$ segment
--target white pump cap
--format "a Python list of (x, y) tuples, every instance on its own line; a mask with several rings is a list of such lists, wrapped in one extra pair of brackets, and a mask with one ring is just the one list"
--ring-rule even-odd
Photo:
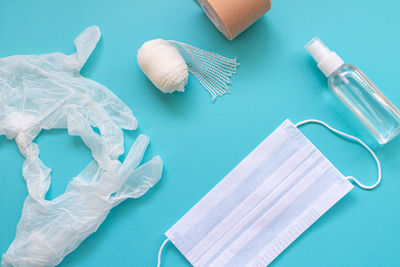
[(344, 62), (336, 53), (331, 51), (318, 37), (314, 37), (305, 47), (305, 48), (310, 54), (318, 64), (318, 68), (323, 72), (326, 77), (330, 76), (334, 72), (342, 66)]

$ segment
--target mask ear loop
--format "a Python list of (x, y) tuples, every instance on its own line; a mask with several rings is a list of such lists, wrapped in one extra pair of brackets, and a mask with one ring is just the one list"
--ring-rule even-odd
[(360, 144), (370, 153), (376, 162), (378, 171), (378, 176), (377, 180), (374, 184), (369, 186), (362, 184), (359, 180), (352, 176), (345, 177), (347, 178), (347, 179), (355, 182), (359, 187), (364, 189), (369, 190), (373, 189), (378, 186), (381, 181), (381, 166), (380, 162), (378, 158), (371, 148), (366, 145), (363, 141), (358, 138), (345, 133), (338, 130), (330, 126), (324, 122), (319, 120), (311, 119), (307, 120), (305, 120), (297, 123), (295, 126), (298, 127), (308, 123), (316, 123), (321, 125), (325, 127), (329, 130), (336, 134), (346, 138), (349, 139), (354, 142), (358, 142)]
[(162, 244), (159, 250), (158, 256), (158, 260), (157, 267), (160, 267), (161, 263), (161, 257), (162, 251), (164, 247), (167, 243), (169, 240), (170, 239), (165, 239), (165, 240)]

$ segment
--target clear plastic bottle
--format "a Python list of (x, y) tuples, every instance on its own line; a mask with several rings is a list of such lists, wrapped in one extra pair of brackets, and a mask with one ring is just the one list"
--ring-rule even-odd
[(318, 64), (318, 66), (328, 79), (328, 84), (330, 88), (362, 122), (369, 130), (373, 137), (381, 144), (387, 143), (400, 133), (400, 112), (366, 76), (362, 71), (355, 66), (346, 64), (343, 61), (336, 53), (331, 51), (315, 36), (305, 47)]

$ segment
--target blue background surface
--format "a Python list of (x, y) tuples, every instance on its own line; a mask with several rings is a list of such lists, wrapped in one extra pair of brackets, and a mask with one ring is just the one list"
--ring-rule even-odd
[[(359, 135), (359, 129), (353, 126), (351, 116), (329, 91), (325, 79), (303, 47), (316, 34), (346, 61), (360, 67), (396, 105), (400, 106), (399, 64), (400, 55), (398, 51), (400, 18), (398, 11), (400, 7), (400, 1), (351, 1), (347, 0), (325, 1), (318, 0), (298, 1), (283, 0), (273, 1), (271, 11), (254, 25), (232, 42), (225, 39), (214, 27), (194, 1), (182, 0), (156, 1), (83, 1), (79, 0), (47, 1), (0, 1), (0, 58), (16, 54), (36, 54), (58, 52), (69, 54), (74, 52), (73, 39), (90, 25), (99, 25), (103, 38), (82, 71), (83, 75), (108, 87), (132, 109), (139, 122), (139, 130), (126, 133), (125, 146), (130, 147), (139, 132), (150, 136), (151, 142), (146, 159), (158, 154), (164, 159), (165, 167), (161, 181), (140, 199), (127, 201), (116, 207), (97, 231), (62, 261), (61, 266), (155, 266), (158, 249), (164, 238), (163, 233), (171, 226), (287, 117), (294, 122), (310, 118), (321, 119), (346, 132)], [(273, 262), (272, 266), (399, 266), (400, 218), (399, 204), (400, 200), (400, 137), (388, 144), (374, 149), (382, 162), (383, 178), (382, 184), (371, 192), (356, 188), (317, 222)], [(153, 38), (178, 40), (231, 57), (236, 56), (241, 64), (231, 88), (232, 93), (212, 103), (208, 94), (194, 78), (190, 77), (186, 92), (165, 95), (155, 89), (140, 70), (136, 62), (136, 52), (142, 43)], [(23, 160), (14, 142), (0, 136), (0, 253), (4, 253), (14, 238), (16, 228), (27, 191), (21, 172)], [(63, 193), (68, 182), (93, 159), (79, 138), (68, 136), (66, 130), (44, 131), (36, 140), (41, 150), (41, 158), (45, 164), (53, 169), (51, 186), (46, 199), (52, 199)], [(319, 126), (308, 126), (301, 129), (309, 138), (345, 175), (352, 175), (367, 183), (375, 182), (376, 167), (369, 154), (359, 146), (338, 138)], [(186, 259), (169, 243), (163, 253), (163, 266), (190, 266)]]

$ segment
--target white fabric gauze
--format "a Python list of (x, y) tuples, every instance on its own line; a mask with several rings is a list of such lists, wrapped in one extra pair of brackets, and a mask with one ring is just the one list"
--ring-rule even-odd
[(227, 58), (215, 53), (203, 50), (187, 44), (175, 41), (168, 41), (161, 39), (154, 39), (144, 43), (138, 51), (137, 56), (137, 60), (140, 67), (145, 74), (159, 90), (165, 93), (171, 93), (177, 91), (183, 92), (188, 81), (188, 73), (191, 72), (211, 95), (214, 101), (217, 96), (221, 96), (229, 92), (230, 77), (236, 73), (236, 69), (238, 65), (236, 58)]
[[(313, 120), (307, 121), (294, 125), (288, 120), (286, 120), (203, 198), (173, 226), (166, 233), (167, 238), (159, 252), (159, 266), (162, 248), (168, 239), (174, 244), (193, 266), (233, 267), (254, 266), (260, 267), (268, 265), (287, 247), (319, 218), (354, 187), (348, 180), (352, 180), (365, 189), (372, 189), (379, 184), (381, 175), (379, 161), (373, 151), (360, 140), (334, 129), (322, 122)], [(346, 177), (336, 169), (322, 153), (299, 131), (296, 127), (309, 122), (320, 123), (336, 133), (361, 144), (372, 154), (378, 165), (378, 181), (372, 186), (365, 186), (353, 177)]]
[[(80, 70), (92, 52), (101, 36), (98, 28), (94, 26), (88, 28), (75, 39), (76, 53), (69, 55), (58, 53), (39, 55), (20, 55), (0, 58), (0, 134), (15, 140), (22, 154), (26, 159), (23, 165), (23, 175), (27, 185), (28, 195), (24, 203), (21, 218), (18, 224), (15, 239), (2, 257), (1, 266), (54, 266), (60, 263), (65, 256), (77, 248), (79, 244), (98, 228), (107, 216), (111, 208), (128, 198), (137, 198), (142, 195), (160, 179), (163, 165), (161, 159), (157, 156), (143, 165), (139, 166), (149, 141), (148, 137), (140, 134), (122, 164), (117, 158), (124, 153), (124, 139), (122, 129), (134, 130), (137, 126), (136, 120), (128, 107), (106, 87), (80, 75)], [(67, 128), (70, 135), (80, 136), (91, 151), (94, 159), (82, 172), (69, 183), (65, 193), (50, 201), (44, 199), (50, 185), (50, 168), (46, 167), (39, 158), (39, 147), (33, 141), (42, 129)], [(98, 128), (99, 134), (94, 131), (93, 127)]]

